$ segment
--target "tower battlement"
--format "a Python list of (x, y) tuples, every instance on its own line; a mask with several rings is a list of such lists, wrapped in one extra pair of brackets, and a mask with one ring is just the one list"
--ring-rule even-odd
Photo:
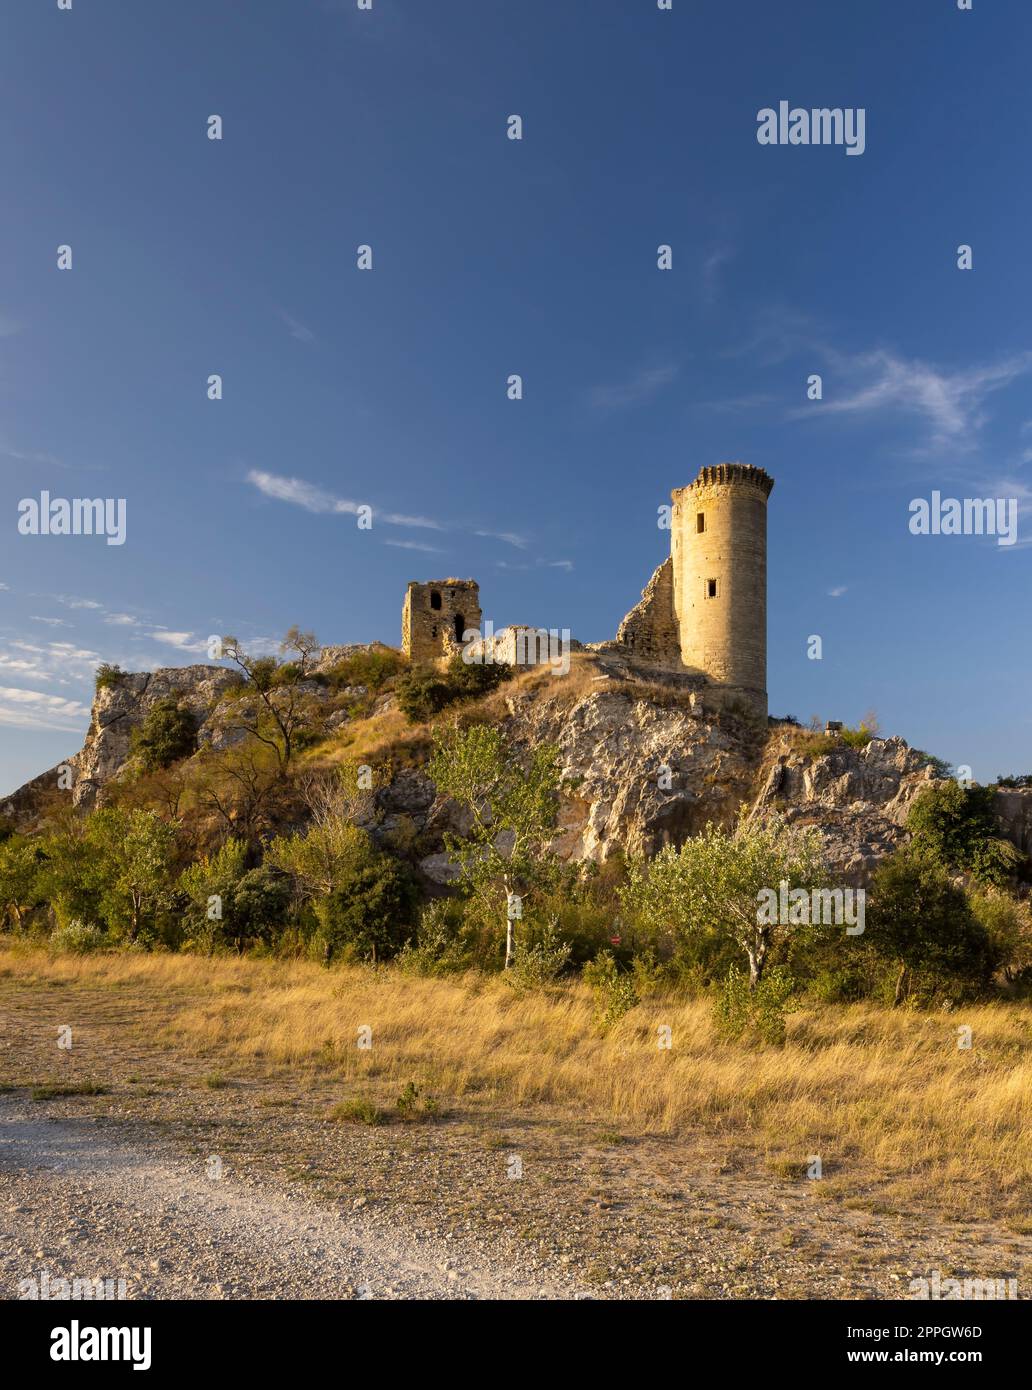
[(719, 486), (750, 486), (759, 489), (768, 497), (773, 488), (774, 480), (763, 468), (753, 465), (736, 462), (725, 462), (715, 465), (702, 467), (694, 482), (682, 488), (674, 489), (671, 495), (675, 503), (680, 495), (706, 487)]

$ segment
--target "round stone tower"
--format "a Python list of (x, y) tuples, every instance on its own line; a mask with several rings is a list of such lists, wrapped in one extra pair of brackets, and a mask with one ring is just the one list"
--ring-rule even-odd
[(683, 664), (704, 672), (715, 684), (728, 689), (766, 717), (766, 542), (767, 502), (774, 480), (761, 468), (740, 463), (723, 463), (702, 469), (693, 484), (673, 491), (672, 554), (674, 604)]

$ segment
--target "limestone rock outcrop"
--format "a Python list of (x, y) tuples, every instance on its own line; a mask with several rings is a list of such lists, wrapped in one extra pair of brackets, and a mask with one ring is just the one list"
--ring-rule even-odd
[(74, 805), (92, 806), (105, 783), (122, 771), (131, 756), (131, 735), (158, 701), (173, 698), (193, 715), (199, 731), (203, 733), (208, 716), (223, 692), (240, 679), (235, 672), (223, 667), (194, 665), (186, 667), (161, 668), (151, 673), (127, 674), (98, 691), (93, 701), (90, 726), (82, 749), (75, 759), (76, 776), (72, 793)]
[[(743, 809), (754, 816), (776, 811), (791, 823), (818, 827), (834, 871), (847, 882), (864, 885), (879, 860), (906, 841), (905, 819), (915, 797), (936, 778), (928, 759), (898, 738), (876, 738), (860, 749), (840, 740), (823, 749), (800, 729), (762, 723), (715, 704), (704, 677), (682, 670), (659, 672), (626, 649), (608, 645), (576, 653), (573, 673), (505, 687), (504, 730), (519, 750), (550, 742), (558, 748), (561, 770), (561, 799), (554, 851), (569, 862), (604, 862), (617, 854), (650, 855), (701, 831), (709, 822), (728, 827)], [(132, 734), (159, 700), (174, 698), (195, 716), (199, 746), (217, 754), (248, 735), (240, 729), (251, 708), (245, 691), (227, 702), (224, 697), (240, 678), (226, 667), (198, 665), (123, 676), (97, 693), (84, 747), (65, 764), (73, 770), (72, 800), (85, 810), (101, 802), (104, 788), (132, 765)], [(442, 853), (444, 832), (463, 828), (457, 808), (438, 796), (421, 763), (403, 759), (389, 784), (378, 791), (368, 828), (382, 847), (417, 857), (428, 878), (447, 883), (455, 874)], [(342, 657), (372, 648), (326, 648), (315, 679), (303, 684), (320, 738), (348, 736), (351, 721), (390, 713), (395, 697), (383, 692), (370, 706), (366, 687), (336, 688), (317, 674)], [(69, 791), (58, 792), (58, 770), (54, 768), (0, 803), (0, 812), (21, 829), (31, 829), (44, 813), (67, 801)], [(1002, 834), (1032, 856), (1032, 789), (1000, 789), (995, 800)]]

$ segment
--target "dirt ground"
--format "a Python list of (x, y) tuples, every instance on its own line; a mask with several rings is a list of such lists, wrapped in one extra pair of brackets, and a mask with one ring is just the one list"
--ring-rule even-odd
[[(22, 1280), (68, 1278), (124, 1278), (126, 1298), (336, 1298), (869, 1299), (909, 1297), (911, 1280), (939, 1271), (942, 1278), (1016, 1279), (1019, 1298), (1032, 1282), (1032, 1236), (999, 1223), (945, 1221), (932, 1210), (890, 1211), (822, 1180), (776, 1177), (732, 1136), (623, 1134), (583, 1116), (537, 1107), (514, 1111), (484, 1101), (442, 1106), (440, 1114), (421, 1122), (343, 1123), (330, 1115), (342, 1092), (331, 1076), (251, 1065), (213, 1073), (210, 1061), (169, 1051), (153, 1000), (77, 984), (42, 989), (5, 978), (0, 995), (0, 1296), (26, 1297)], [(59, 1028), (74, 1015), (74, 1047), (58, 1048)]]

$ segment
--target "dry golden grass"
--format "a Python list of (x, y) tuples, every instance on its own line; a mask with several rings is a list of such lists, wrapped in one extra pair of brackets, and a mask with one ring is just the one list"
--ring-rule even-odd
[[(753, 1050), (717, 1039), (707, 1002), (660, 994), (641, 1003), (607, 1038), (593, 1030), (591, 996), (579, 983), (555, 992), (517, 996), (496, 978), (425, 980), (389, 970), (325, 969), (313, 964), (166, 955), (48, 956), (39, 951), (0, 951), (0, 977), (5, 991), (57, 983), (84, 990), (119, 989), (123, 998), (163, 1004), (155, 1044), (182, 1056), (216, 1058), (222, 1071), (343, 1077), (370, 1090), (415, 1078), (451, 1105), (520, 1107), (541, 1102), (583, 1117), (614, 1119), (626, 1130), (676, 1135), (700, 1131), (762, 1156), (776, 1173), (801, 1174), (811, 1154), (821, 1154), (828, 1187), (886, 1184), (897, 1202), (928, 1198), (951, 1211), (1027, 1213), (1032, 1167), (1032, 1011), (1019, 1004), (983, 1005), (951, 1014), (922, 1014), (864, 1006), (816, 1008), (791, 1016), (786, 1047)], [(963, 1023), (973, 1029), (971, 1050), (957, 1048), (957, 1029)], [(657, 1048), (657, 1027), (672, 1028), (672, 1050)], [(356, 1046), (361, 1026), (372, 1029), (372, 1050)], [(142, 1027), (146, 1009), (135, 1008), (131, 1027)]]

